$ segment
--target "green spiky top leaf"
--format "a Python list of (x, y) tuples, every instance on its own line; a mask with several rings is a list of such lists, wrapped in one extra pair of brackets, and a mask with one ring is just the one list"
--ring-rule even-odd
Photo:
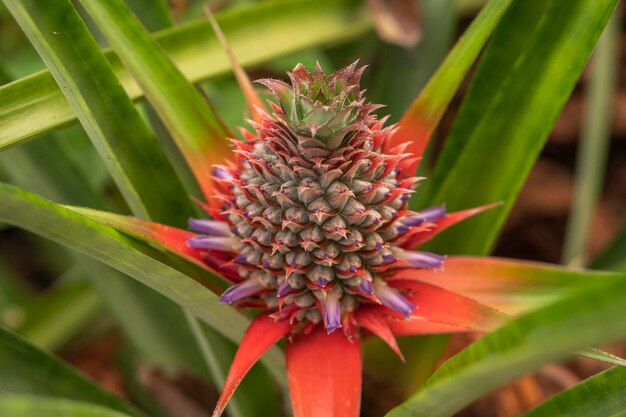
[(359, 88), (360, 79), (365, 67), (357, 67), (357, 61), (351, 65), (335, 73), (326, 75), (318, 64), (313, 72), (309, 72), (303, 65), (299, 64), (292, 72), (288, 73), (292, 86), (277, 80), (265, 79), (258, 82), (271, 89), (280, 106), (277, 110), (277, 116), (295, 133), (302, 136), (320, 140), (327, 148), (336, 149), (343, 144), (348, 134), (353, 131), (364, 129), (368, 121), (370, 113), (381, 106), (364, 103), (362, 92)]

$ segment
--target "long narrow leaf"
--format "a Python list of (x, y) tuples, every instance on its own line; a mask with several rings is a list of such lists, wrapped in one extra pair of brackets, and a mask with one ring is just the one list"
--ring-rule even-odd
[(566, 295), (591, 279), (598, 280), (611, 280), (619, 278), (622, 274), (599, 271), (575, 270), (543, 263), (494, 258), (472, 257), (461, 257), (456, 256), (447, 258), (444, 270), (438, 271), (420, 270), (403, 272), (390, 279), (413, 280), (432, 284), (474, 299), (510, 315), (518, 315), (537, 308)]
[(121, 0), (108, 1), (80, 1), (103, 32), (120, 58), (138, 83), (172, 135), (195, 175), (206, 199), (213, 195), (210, 183), (212, 164), (221, 163), (231, 154), (229, 144), (226, 138), (232, 136), (216, 114), (199, 93), (151, 38), (149, 33), (136, 19)]
[[(377, 51), (381, 58), (372, 69), (373, 73), (370, 78), (374, 84), (368, 90), (368, 96), (376, 102), (385, 104), (385, 109), (390, 115), (390, 122), (396, 121), (444, 60), (452, 44), (457, 27), (456, 0), (421, 0), (420, 5), (423, 27), (423, 31), (427, 34), (414, 49), (410, 50), (397, 46), (389, 45), (381, 42)], [(433, 336), (428, 338), (422, 337), (404, 337), (398, 341), (404, 354), (405, 363), (402, 367), (390, 366), (398, 361), (394, 352), (387, 348), (380, 349), (379, 345), (370, 341), (363, 346), (369, 367), (374, 364), (376, 373), (394, 382), (394, 387), (408, 396), (428, 377), (435, 367), (438, 356), (442, 355), (445, 344), (441, 342), (446, 336)], [(429, 165), (422, 160), (421, 168)], [(421, 196), (423, 192), (421, 186), (417, 196)], [(410, 204), (415, 202), (415, 197)]]
[(446, 362), (409, 401), (388, 413), (389, 417), (420, 416), (437, 417), (450, 416), (489, 391), (544, 364), (566, 357), (575, 351), (587, 346), (614, 342), (626, 339), (626, 323), (623, 319), (623, 313), (626, 309), (626, 278), (610, 282), (586, 286), (571, 296), (511, 321), (498, 330), (486, 336)]
[[(107, 303), (110, 310), (118, 319), (118, 323), (126, 332), (129, 339), (144, 361), (166, 368), (174, 366), (194, 370), (203, 375), (203, 363), (198, 351), (194, 347), (190, 332), (186, 329), (184, 317), (180, 307), (165, 297), (119, 272), (87, 257), (74, 253), (75, 260), (87, 274), (99, 296)], [(10, 150), (0, 157), (0, 166), (7, 168), (8, 176), (14, 184), (45, 196), (51, 196), (61, 201), (83, 201), (91, 206), (100, 207), (106, 206), (106, 202), (99, 197), (85, 178), (54, 140), (30, 143)], [(34, 330), (29, 323), (26, 335), (47, 343), (59, 337), (49, 338), (55, 331), (49, 327), (48, 321), (60, 318), (73, 317), (79, 319), (74, 324), (78, 326), (90, 318), (70, 307), (71, 311), (46, 316), (44, 320)], [(54, 177), (57, 181), (51, 181), (49, 177)]]
[(430, 249), (437, 251), (444, 249), (448, 254), (461, 252), (479, 254), (488, 252), (526, 176), (539, 153), (559, 112), (574, 86), (591, 52), (608, 21), (617, 1), (613, 0), (586, 1), (554, 0), (549, 5), (531, 39), (477, 126), (468, 138), (463, 153), (452, 166), (438, 166), (437, 169), (446, 170), (446, 178), (435, 194), (433, 201), (445, 201), (449, 208), (454, 210), (503, 200), (503, 207), (470, 220), (441, 236)]
[[(324, 0), (312, 2), (305, 0), (279, 0), (221, 13), (216, 17), (234, 51), (241, 59), (242, 65), (249, 66), (273, 59), (305, 48), (337, 42), (358, 36), (371, 28), (371, 23), (362, 4), (354, 0)], [(48, 71), (43, 71), (0, 88), (0, 149), (14, 145), (43, 133), (75, 121), (75, 116)], [(226, 73), (230, 70), (230, 65), (223, 53), (208, 22), (195, 22), (162, 31), (155, 35), (156, 40), (189, 81), (195, 82)], [(120, 81), (132, 99), (138, 99), (144, 95), (114, 53), (107, 51), (106, 55)]]
[[(201, 195), (199, 187), (189, 167), (171, 135), (165, 126), (152, 105), (145, 101), (143, 107), (147, 115), (150, 125), (168, 158), (180, 179), (185, 189), (189, 195)], [(172, 27), (174, 22), (166, 0), (127, 0), (126, 2), (135, 15), (139, 18), (143, 25), (152, 32)]]
[[(544, 3), (516, 0), (497, 28), (475, 76), (474, 84), (462, 107), (453, 135), (446, 144), (433, 175), (433, 183), (420, 201), (426, 206), (444, 201), (450, 209), (461, 209), (505, 200), (505, 206), (484, 214), (481, 219), (472, 219), (446, 232), (425, 246), (430, 250), (445, 253), (485, 254), (491, 246), (504, 218), (539, 151), (550, 127), (598, 38), (615, 2), (576, 3), (552, 1), (548, 12), (541, 13)], [(589, 23), (596, 17), (596, 27)], [(569, 37), (570, 33), (576, 33), (576, 38)]]
[(123, 89), (94, 39), (90, 34), (69, 0), (20, 1), (7, 0), (6, 4), (17, 21), (50, 70), (92, 141), (106, 163), (121, 192), (136, 215), (162, 221), (169, 220), (165, 213), (174, 213), (184, 210), (186, 199), (181, 186), (151, 133)]
[[(179, 340), (176, 346), (183, 347), (187, 345), (197, 346), (202, 355), (204, 363), (194, 370), (208, 369), (214, 386), (218, 388), (222, 386), (228, 371), (227, 366), (231, 363), (237, 349), (236, 345), (217, 332), (211, 329), (186, 310), (184, 313), (188, 326), (194, 338), (195, 343), (189, 343)], [(278, 402), (269, 376), (264, 368), (256, 366), (239, 388), (229, 404), (228, 413), (233, 417), (259, 417), (269, 414), (278, 414)], [(201, 195), (197, 190), (197, 184), (174, 141), (150, 103), (144, 103), (148, 116), (157, 136), (169, 158), (189, 193), (193, 195)], [(173, 25), (173, 21), (167, 9), (166, 0), (127, 0), (127, 3), (134, 13), (149, 30), (160, 30)]]
[(510, 71), (534, 33), (538, 23), (550, 0), (540, 0), (538, 1), (514, 1), (504, 15), (495, 29), (492, 38), (486, 47), (454, 123), (452, 130), (446, 140), (445, 145), (437, 160), (437, 168), (425, 183), (423, 188), (419, 190), (418, 199), (428, 205), (432, 200), (433, 195), (441, 185), (448, 175), (448, 169), (453, 166), (460, 156), (468, 142), (467, 138), (474, 132), (490, 103), (494, 99)]

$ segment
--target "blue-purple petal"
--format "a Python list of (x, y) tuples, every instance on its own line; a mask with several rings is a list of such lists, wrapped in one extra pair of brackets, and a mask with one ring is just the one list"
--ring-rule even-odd
[(440, 269), (443, 267), (443, 263), (446, 258), (446, 256), (433, 253), (429, 252), (417, 251), (403, 251), (400, 257), (407, 262), (414, 266), (418, 268), (425, 268)]
[(225, 180), (229, 180), (234, 178), (230, 171), (224, 167), (220, 166), (214, 166), (212, 170), (212, 174), (216, 177)]
[(410, 227), (414, 227), (426, 222), (433, 222), (442, 218), (446, 215), (445, 205), (439, 205), (422, 210), (419, 212), (409, 216), (402, 220), (403, 225)]
[(372, 283), (368, 280), (364, 279), (362, 279), (360, 284), (359, 285), (359, 289), (364, 293), (368, 295), (373, 295), (374, 291)]
[(246, 264), (247, 262), (247, 255), (243, 254), (241, 254), (233, 258), (233, 262), (239, 264)]
[(416, 308), (413, 304), (397, 291), (385, 284), (381, 284), (376, 286), (375, 294), (380, 301), (385, 306), (398, 312), (408, 318)]
[(188, 225), (191, 230), (205, 234), (215, 236), (230, 236), (231, 234), (229, 225), (226, 222), (211, 220), (190, 218), (188, 221)]
[(342, 327), (341, 320), (341, 312), (340, 303), (338, 298), (332, 295), (329, 295), (321, 302), (324, 316), (324, 321), (328, 335), (337, 329)]
[(187, 240), (187, 243), (190, 248), (210, 250), (216, 250), (226, 252), (230, 252), (234, 251), (235, 242), (232, 238), (226, 237), (215, 237), (203, 235), (197, 235)]
[(229, 304), (240, 301), (245, 298), (255, 294), (263, 290), (264, 288), (259, 280), (253, 279), (248, 279), (232, 286), (222, 293), (220, 297), (220, 302), (224, 303)]
[(290, 284), (286, 281), (285, 282), (279, 285), (277, 289), (277, 295), (278, 297), (282, 297), (288, 294), (293, 290)]
[(383, 261), (386, 263), (391, 263), (396, 261), (397, 260), (396, 256), (395, 256), (391, 254), (384, 254), (383, 257)]

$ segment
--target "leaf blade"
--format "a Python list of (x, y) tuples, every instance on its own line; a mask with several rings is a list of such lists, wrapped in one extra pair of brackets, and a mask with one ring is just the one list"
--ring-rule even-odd
[(121, 0), (114, 0), (105, 2), (81, 1), (82, 6), (86, 9), (107, 38), (116, 52), (137, 82), (169, 130), (195, 175), (207, 200), (213, 193), (210, 179), (213, 164), (220, 163), (231, 154), (226, 138), (232, 136), (219, 117), (178, 69), (171, 60), (155, 43), (148, 32), (131, 13)]
[(121, 86), (97, 44), (69, 1), (20, 1), (8, 0), (6, 4), (16, 20), (48, 67), (104, 161), (125, 199), (137, 216), (166, 220), (168, 213), (175, 213), (183, 210), (187, 199), (157, 142)]
[(532, 36), (541, 17), (546, 8), (548, 0), (530, 2), (513, 1), (494, 30), (492, 39), (486, 46), (483, 56), (478, 64), (476, 72), (465, 95), (457, 116), (440, 155), (437, 160), (435, 170), (418, 194), (418, 199), (426, 204), (430, 201), (447, 176), (447, 169), (453, 166), (461, 154), (467, 143), (466, 139), (476, 128), (487, 107), (516, 61), (519, 55)]
[[(408, 401), (390, 412), (387, 417), (449, 416), (492, 389), (546, 363), (566, 357), (574, 351), (592, 345), (615, 342), (626, 338), (626, 324), (621, 317), (626, 306), (626, 278), (615, 281), (586, 286), (572, 295), (548, 306), (512, 320), (496, 331), (486, 336), (449, 360), (436, 372), (421, 390)], [(550, 337), (551, 343), (545, 343), (546, 337)]]
[[(358, 4), (353, 0), (324, 0), (317, 2), (283, 0), (218, 14), (216, 17), (237, 56), (241, 57), (241, 64), (246, 67), (270, 60), (304, 48), (316, 46), (353, 38), (369, 30), (371, 23), (362, 5)], [(0, 150), (15, 145), (44, 133), (75, 122), (75, 116), (48, 71), (42, 71), (0, 88)], [(212, 30), (207, 22), (194, 22), (158, 32), (154, 37), (190, 81), (195, 82), (227, 73), (231, 67), (217, 43)], [(143, 97), (141, 91), (119, 60), (111, 51), (107, 49), (106, 56), (125, 90), (133, 100)], [(281, 35), (286, 32), (293, 33), (287, 40)]]
[[(503, 200), (503, 208), (468, 221), (443, 235), (430, 246), (430, 250), (456, 253), (483, 254), (489, 250), (524, 180), (546, 139), (553, 123), (574, 85), (617, 2), (613, 0), (605, 0), (591, 3), (580, 1), (574, 3), (557, 0), (550, 3), (539, 24), (535, 33), (489, 107), (477, 128), (473, 131), (463, 152), (453, 166), (437, 168), (447, 170), (446, 178), (431, 201), (444, 201), (451, 209), (455, 209)], [(502, 140), (502, 132), (508, 132), (507, 140)]]

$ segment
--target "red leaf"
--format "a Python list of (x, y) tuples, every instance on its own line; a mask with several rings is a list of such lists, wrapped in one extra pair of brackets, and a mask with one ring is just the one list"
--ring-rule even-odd
[(468, 329), (448, 324), (433, 322), (431, 322), (419, 317), (412, 317), (408, 319), (404, 317), (395, 317), (387, 316), (386, 318), (390, 331), (396, 336), (410, 336), (425, 335), (444, 334), (461, 333), (468, 332)]
[(148, 239), (167, 250), (172, 252), (193, 262), (202, 266), (206, 267), (203, 261), (202, 251), (192, 248), (187, 245), (187, 240), (196, 234), (189, 231), (168, 226), (156, 223), (152, 223), (136, 220), (132, 222), (132, 228), (125, 231), (133, 234), (134, 232), (136, 237), (143, 237)]
[[(129, 235), (139, 240), (156, 245), (189, 261), (211, 272), (217, 276), (229, 282), (238, 282), (242, 279), (239, 275), (236, 268), (228, 265), (234, 254), (218, 251), (209, 251), (191, 248), (187, 243), (188, 239), (196, 235), (189, 231), (153, 222), (142, 220), (134, 217), (80, 207), (71, 207), (71, 209), (93, 220), (109, 226), (121, 232)], [(222, 287), (210, 288), (215, 292), (222, 292)]]
[(577, 272), (542, 263), (489, 257), (463, 257), (451, 256), (444, 261), (444, 270), (399, 270), (386, 279), (395, 286), (397, 281), (416, 281), (432, 284), (474, 299), (482, 303), (511, 315), (518, 314), (539, 305), (552, 297), (562, 294), (571, 286), (585, 280)]
[[(400, 331), (405, 335), (412, 325), (421, 334), (430, 327), (438, 332), (445, 331), (446, 327), (451, 326), (458, 327), (457, 331), (490, 331), (502, 324), (508, 318), (504, 314), (472, 299), (433, 285), (415, 281), (399, 281), (393, 283), (394, 287), (410, 290), (406, 297), (418, 308), (411, 313), (412, 318), (404, 322), (398, 320), (401, 316), (391, 311), (389, 315), (394, 319), (389, 321), (390, 328), (394, 331)], [(421, 321), (442, 324), (447, 326), (424, 325)]]
[(441, 232), (454, 225), (468, 218), (500, 205), (502, 203), (494, 203), (461, 211), (450, 213), (440, 219), (433, 222), (436, 226), (428, 230), (416, 233), (402, 245), (406, 249), (415, 249), (420, 245), (430, 240)]
[(286, 321), (278, 322), (266, 315), (261, 315), (254, 319), (246, 331), (230, 368), (220, 397), (213, 413), (213, 417), (217, 417), (221, 415), (234, 392), (244, 377), (251, 368), (259, 359), (263, 353), (291, 331), (291, 325)]
[(288, 343), (286, 348), (288, 380), (294, 413), (294, 417), (359, 417), (361, 391), (361, 370), (362, 366), (360, 344), (357, 339), (350, 341), (340, 330), (328, 335), (322, 326), (317, 326), (310, 334), (297, 337), (295, 341)]
[(130, 216), (121, 215), (108, 212), (85, 208), (73, 207), (73, 210), (93, 220), (111, 227), (121, 232), (129, 235), (139, 240), (153, 244), (184, 258), (204, 268), (207, 268), (202, 251), (191, 248), (187, 245), (187, 240), (196, 234), (189, 231), (153, 222), (143, 220)]
[(390, 328), (386, 317), (380, 311), (379, 307), (361, 306), (355, 313), (355, 318), (358, 325), (368, 330), (389, 345), (389, 346), (400, 358), (404, 362), (405, 360), (395, 338), (394, 334)]

